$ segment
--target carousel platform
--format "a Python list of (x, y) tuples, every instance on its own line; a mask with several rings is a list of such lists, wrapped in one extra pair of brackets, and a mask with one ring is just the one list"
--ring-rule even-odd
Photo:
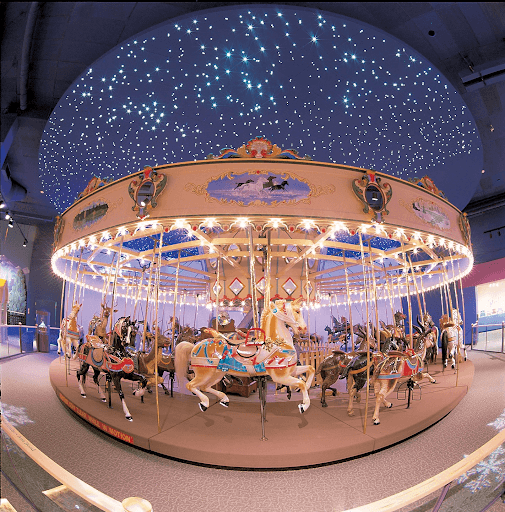
[(122, 386), (133, 421), (126, 421), (117, 392), (113, 391), (111, 409), (101, 402), (90, 371), (87, 380), (87, 399), (81, 398), (76, 379), (77, 362), (71, 360), (70, 373), (66, 375), (63, 359), (59, 358), (50, 364), (50, 381), (59, 399), (66, 407), (98, 429), (128, 444), (184, 461), (221, 467), (271, 469), (297, 468), (334, 462), (374, 452), (413, 436), (441, 419), (457, 406), (471, 386), (474, 374), (474, 367), (471, 361), (462, 362), (458, 375), (450, 368), (443, 369), (441, 364), (430, 365), (429, 372), (438, 382), (432, 385), (425, 379), (419, 383), (422, 390), (414, 389), (412, 402), (407, 410), (407, 400), (401, 400), (395, 391), (387, 398), (394, 404), (392, 409), (380, 409), (380, 425), (372, 425), (374, 401), (372, 393), (369, 401), (366, 433), (363, 433), (365, 410), (365, 392), (360, 403), (355, 404), (355, 417), (347, 416), (348, 395), (344, 393), (345, 381), (338, 381), (337, 388), (342, 393), (334, 397), (327, 392), (327, 408), (320, 405), (320, 388), (311, 388), (311, 407), (305, 414), (299, 414), (297, 405), (301, 402), (301, 394), (294, 391), (290, 402), (284, 392), (275, 392), (273, 384), (269, 382), (266, 412), (265, 442), (260, 439), (262, 434), (259, 398), (257, 392), (246, 398), (230, 394), (230, 407), (225, 409), (212, 396), (210, 409), (203, 413), (198, 408), (198, 398), (184, 389), (180, 391), (174, 386), (174, 396), (165, 395), (159, 387), (159, 429), (155, 393), (145, 395), (143, 403), (132, 394), (132, 383), (124, 380)]

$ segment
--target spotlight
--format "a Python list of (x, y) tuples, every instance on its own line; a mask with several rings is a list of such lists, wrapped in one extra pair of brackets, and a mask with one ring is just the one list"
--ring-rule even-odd
[(6, 203), (2, 200), (0, 200), (0, 209), (4, 208), (5, 206), (6, 208)]
[(25, 239), (24, 238), (23, 247), (26, 247), (27, 245), (27, 240)]
[(9, 213), (10, 212), (6, 212), (5, 216), (5, 220), (7, 220), (11, 219), (11, 217)]
[(9, 228), (13, 228), (13, 222), (12, 218), (10, 218), (8, 224)]

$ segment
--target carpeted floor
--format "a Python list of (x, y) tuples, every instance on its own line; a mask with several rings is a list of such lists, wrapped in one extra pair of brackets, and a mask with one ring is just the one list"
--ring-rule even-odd
[[(58, 400), (49, 382), (48, 367), (56, 354), (30, 354), (1, 362), (2, 406), (5, 417), (36, 446), (63, 467), (92, 486), (120, 501), (129, 496), (140, 496), (150, 501), (156, 512), (241, 511), (248, 512), (266, 508), (278, 511), (290, 511), (308, 507), (318, 512), (340, 511), (397, 493), (428, 478), (452, 465), (490, 439), (505, 426), (505, 355), (469, 352), (475, 367), (475, 379), (469, 392), (456, 409), (438, 423), (414, 437), (385, 450), (341, 463), (302, 470), (278, 471), (244, 471), (224, 470), (187, 464), (131, 448), (93, 428), (65, 408)], [(455, 512), (478, 512), (489, 502), (494, 490), (505, 476), (505, 453), (498, 452), (464, 481), (454, 485), (441, 510)], [(55, 510), (53, 504), (35, 488), (40, 480), (48, 489), (53, 483), (32, 475), (33, 468), (12, 451), (5, 457), (8, 446), (2, 441), (2, 469), (24, 493), (28, 492), (40, 510)], [(429, 498), (404, 510), (424, 511), (433, 509), (434, 500)], [(2, 477), (2, 497), (7, 497), (16, 508), (15, 494)], [(494, 505), (493, 512), (505, 510), (502, 503)], [(26, 505), (19, 504), (18, 512), (32, 510)], [(306, 417), (310, 422), (310, 409)]]

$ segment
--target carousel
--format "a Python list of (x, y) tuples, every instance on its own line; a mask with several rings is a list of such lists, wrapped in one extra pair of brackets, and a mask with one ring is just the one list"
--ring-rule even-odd
[[(225, 149), (203, 160), (148, 167), (110, 183), (95, 177), (72, 205), (57, 219), (51, 268), (63, 280), (62, 357), (51, 364), (51, 381), (61, 402), (96, 427), (125, 442), (179, 459), (220, 466), (269, 468), (306, 466), (340, 460), (383, 448), (415, 434), (442, 418), (464, 397), (473, 378), (473, 366), (466, 358), (461, 326), (465, 316), (461, 279), (473, 269), (469, 222), (427, 176), (409, 182), (377, 171), (315, 161), (258, 136), (237, 149)], [(428, 310), (432, 296), (437, 293), (443, 316), (440, 334)], [(93, 369), (93, 384), (85, 388), (87, 370)], [(442, 357), (436, 358), (438, 343), (442, 343)], [(409, 401), (400, 401), (401, 390)]]

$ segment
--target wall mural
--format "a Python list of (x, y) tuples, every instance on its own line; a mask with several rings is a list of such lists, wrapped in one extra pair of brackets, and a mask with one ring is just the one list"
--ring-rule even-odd
[(277, 173), (256, 170), (240, 173), (229, 172), (216, 177), (213, 177), (204, 184), (199, 186), (189, 182), (184, 189), (199, 195), (204, 195), (206, 200), (210, 202), (216, 201), (225, 204), (233, 204), (241, 206), (264, 206), (275, 207), (281, 205), (295, 205), (301, 203), (310, 203), (312, 198), (325, 194), (333, 193), (335, 189), (334, 185), (316, 186), (292, 173)]
[(27, 301), (26, 281), (24, 271), (20, 268), (15, 266), (3, 256), (0, 259), (0, 278), (7, 280), (8, 291), (9, 293), (7, 309), (9, 313), (15, 313), (23, 315), (26, 315)]

